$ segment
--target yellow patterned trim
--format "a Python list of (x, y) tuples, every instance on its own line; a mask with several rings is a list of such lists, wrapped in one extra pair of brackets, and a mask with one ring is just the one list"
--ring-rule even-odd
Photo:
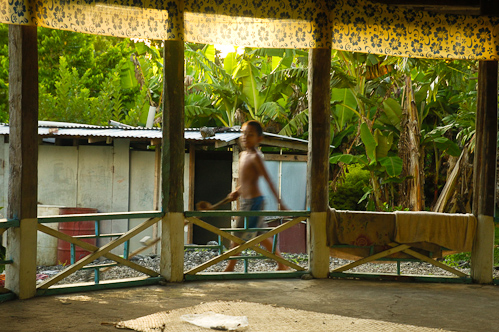
[(493, 60), (499, 60), (499, 19), (481, 16), (431, 14), (424, 11), (417, 11), (391, 6), (372, 3), (366, 0), (340, 0), (336, 1), (314, 0), (170, 0), (27, 0), (0, 0), (0, 23), (34, 25), (79, 32), (124, 37), (179, 40), (202, 43), (274, 48), (324, 48), (412, 57)]

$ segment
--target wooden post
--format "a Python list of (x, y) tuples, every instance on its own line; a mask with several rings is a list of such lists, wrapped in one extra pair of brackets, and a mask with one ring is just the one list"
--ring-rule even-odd
[(476, 131), (474, 165), (473, 192), (473, 213), (478, 219), (477, 230), (471, 258), (471, 276), (476, 283), (493, 283), (493, 267), (494, 227), (493, 219), (495, 210), (497, 147), (498, 120), (497, 116), (498, 90), (498, 61), (479, 61), (477, 110), (476, 119)]
[(9, 110), (10, 114), (9, 177), (8, 205), (7, 218), (20, 220), (20, 228), (10, 228), (7, 233), (7, 259), (12, 259), (14, 263), (6, 266), (6, 287), (18, 295), (20, 299), (34, 297), (36, 292), (37, 204), (38, 118), (38, 66), (37, 33), (36, 27), (32, 26), (9, 25)]
[(164, 86), (163, 91), (164, 101), (163, 105), (162, 168), (162, 209), (165, 215), (162, 221), (161, 251), (160, 274), (169, 282), (179, 282), (183, 280), (184, 248), (184, 205), (183, 201), (185, 144), (184, 133), (184, 57), (183, 30), (183, 0), (176, 0), (177, 9), (169, 19), (169, 28), (174, 36), (169, 40), (165, 40), (164, 51)]
[(309, 102), (309, 142), (307, 170), (308, 174), (308, 196), (311, 213), (309, 224), (309, 242), (308, 246), (309, 256), (309, 268), (314, 278), (327, 278), (329, 274), (329, 251), (326, 241), (326, 225), (329, 212), (328, 187), (329, 171), (330, 120), (330, 79), (331, 49), (327, 48), (311, 49), (309, 53), (309, 75), (308, 80)]
[[(189, 184), (188, 182), (189, 194), (188, 209), (192, 212), (195, 208), (195, 204), (194, 200), (195, 192), (195, 162), (196, 148), (194, 144), (190, 144), (189, 147)], [(188, 243), (193, 243), (193, 225), (189, 223), (187, 226), (187, 239)]]
[[(239, 147), (236, 143), (232, 148), (232, 177), (231, 190), (234, 191), (236, 190), (239, 184), (239, 159), (240, 151)], [(231, 202), (231, 210), (238, 210), (238, 200), (236, 200)]]

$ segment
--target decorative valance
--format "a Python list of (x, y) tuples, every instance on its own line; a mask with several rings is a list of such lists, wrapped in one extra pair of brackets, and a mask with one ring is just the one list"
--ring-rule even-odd
[(330, 47), (334, 49), (401, 56), (431, 58), (499, 60), (498, 18), (493, 17), (438, 14), (373, 3), (365, 0), (340, 0), (336, 1), (316, 0), (179, 0), (173, 1), (135, 0), (0, 0), (0, 23), (35, 25), (50, 28), (121, 37), (180, 40), (202, 43), (274, 48), (321, 48)]

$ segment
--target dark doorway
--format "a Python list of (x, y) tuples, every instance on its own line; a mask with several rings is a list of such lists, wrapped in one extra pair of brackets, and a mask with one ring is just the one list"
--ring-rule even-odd
[[(194, 202), (207, 201), (213, 204), (223, 199), (231, 192), (232, 174), (232, 152), (228, 151), (204, 151), (196, 150), (195, 171)], [(218, 241), (217, 235), (194, 225), (193, 230), (193, 244), (206, 245), (208, 241)], [(208, 223), (219, 228), (230, 228), (230, 217), (204, 217), (203, 220)], [(230, 210), (230, 202), (218, 209), (226, 210)]]

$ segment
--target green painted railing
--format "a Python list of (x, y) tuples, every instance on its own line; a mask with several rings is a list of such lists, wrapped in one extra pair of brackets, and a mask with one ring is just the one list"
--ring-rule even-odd
[[(50, 216), (42, 216), (38, 217), (38, 222), (42, 224), (68, 222), (91, 221), (95, 222), (95, 235), (78, 235), (72, 237), (82, 239), (116, 238), (123, 235), (124, 233), (101, 234), (100, 229), (100, 221), (105, 220), (130, 219), (146, 219), (165, 216), (162, 211), (139, 211), (137, 212), (94, 213), (86, 214), (74, 214)], [(58, 290), (39, 290), (36, 295), (42, 295), (66, 293), (73, 292), (77, 290), (81, 291), (86, 290), (103, 289), (136, 285), (146, 285), (151, 283), (156, 283), (163, 278), (147, 278), (143, 280), (127, 281), (120, 281), (112, 283), (108, 281), (103, 283), (100, 279), (100, 269), (120, 265), (117, 263), (108, 263), (108, 264), (86, 265), (79, 270), (85, 270), (94, 269), (94, 281), (93, 285), (79, 286), (63, 286), (58, 288)], [(70, 243), (70, 263), (74, 264), (77, 260), (75, 256), (75, 245)], [(125, 241), (123, 249), (123, 258), (128, 259), (129, 253), (129, 241)]]
[(18, 220), (12, 219), (14, 220), (0, 219), (0, 229), (14, 227), (19, 227), (20, 223), (20, 221)]
[[(251, 255), (241, 255), (228, 258), (228, 260), (243, 260), (244, 264), (244, 273), (232, 273), (228, 276), (221, 276), (217, 274), (209, 273), (198, 273), (194, 275), (185, 275), (186, 280), (209, 279), (237, 279), (254, 278), (293, 277), (300, 276), (305, 272), (301, 271), (281, 273), (270, 272), (252, 273), (248, 271), (248, 261), (254, 259), (268, 259), (268, 257), (261, 255), (249, 256)], [(231, 216), (240, 216), (247, 217), (254, 216), (277, 217), (281, 217), (281, 220), (286, 217), (292, 218), (301, 217), (306, 217), (310, 216), (310, 211), (298, 210), (291, 211), (287, 210), (271, 211), (243, 211), (221, 210), (215, 210), (213, 211), (185, 211), (185, 217), (208, 217)], [(245, 221), (244, 228), (220, 228), (221, 231), (230, 232), (267, 232), (273, 229), (273, 227), (255, 228), (248, 228)], [(218, 249), (220, 256), (223, 252), (223, 246), (221, 236), (218, 236), (218, 246), (214, 246)], [(273, 236), (272, 253), (276, 253), (278, 234)], [(190, 247), (198, 248), (203, 246), (191, 246)]]
[(212, 211), (185, 211), (185, 217), (196, 217), (201, 216), (205, 217), (224, 216), (257, 216), (280, 217), (306, 217), (310, 216), (310, 211), (301, 210), (293, 211), (281, 211), (283, 210), (275, 211), (243, 211), (221, 210), (216, 210)]
[(160, 211), (142, 211), (138, 212), (126, 212), (104, 213), (78, 214), (74, 214), (51, 216), (38, 216), (38, 222), (41, 223), (67, 222), (82, 221), (108, 220), (123, 219), (138, 219), (160, 217), (164, 216), (164, 213)]

